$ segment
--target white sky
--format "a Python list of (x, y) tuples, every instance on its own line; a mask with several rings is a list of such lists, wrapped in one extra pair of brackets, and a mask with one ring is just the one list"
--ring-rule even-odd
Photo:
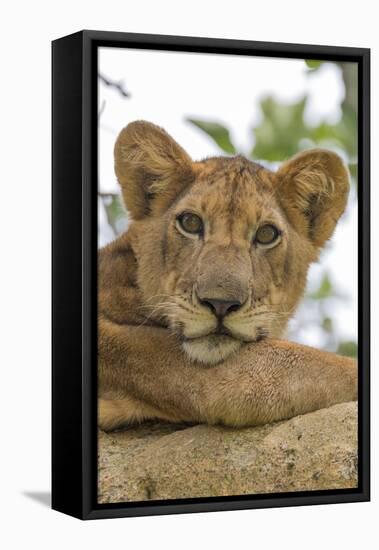
[[(221, 153), (219, 149), (207, 136), (185, 121), (186, 117), (190, 117), (221, 122), (230, 129), (232, 141), (241, 152), (248, 152), (254, 143), (251, 128), (260, 122), (259, 102), (265, 95), (271, 95), (283, 102), (295, 102), (307, 93), (309, 97), (305, 115), (307, 122), (317, 124), (321, 119), (335, 123), (340, 117), (339, 104), (343, 96), (344, 90), (339, 71), (333, 64), (325, 64), (316, 73), (309, 75), (305, 64), (302, 60), (163, 52), (109, 48), (100, 48), (99, 53), (99, 71), (112, 80), (122, 81), (131, 95), (131, 99), (125, 99), (114, 89), (99, 84), (99, 109), (103, 105), (99, 133), (99, 178), (101, 191), (119, 191), (113, 169), (113, 149), (115, 140), (120, 130), (133, 120), (144, 119), (164, 127), (187, 151), (194, 160)], [(357, 213), (356, 201), (351, 201), (350, 207), (337, 227), (331, 250), (323, 253), (319, 264), (311, 267), (308, 284), (312, 287), (318, 286), (323, 267), (327, 266), (336, 288), (350, 299), (335, 302), (331, 314), (338, 333), (347, 339), (357, 339)], [(104, 223), (104, 212), (99, 208), (100, 244), (104, 244), (112, 238), (112, 234)], [(311, 345), (322, 345), (319, 333), (300, 332), (297, 339)]]

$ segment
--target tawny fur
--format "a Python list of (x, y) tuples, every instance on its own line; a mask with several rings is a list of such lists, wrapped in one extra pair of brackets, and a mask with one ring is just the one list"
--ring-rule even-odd
[[(353, 360), (279, 339), (304, 292), (309, 265), (317, 259), (321, 248), (330, 237), (346, 205), (349, 184), (347, 171), (339, 157), (329, 151), (317, 149), (303, 152), (286, 162), (274, 173), (242, 157), (213, 158), (193, 163), (187, 154), (164, 130), (146, 122), (140, 121), (128, 125), (119, 135), (115, 148), (115, 169), (132, 222), (127, 232), (99, 252), (99, 425), (104, 429), (113, 429), (127, 423), (153, 418), (183, 422), (221, 423), (234, 426), (253, 425), (277, 420), (356, 398), (357, 384), (356, 364)], [(224, 317), (225, 334), (219, 334), (217, 318), (204, 303), (205, 299), (237, 300), (243, 306)], [(184, 212), (196, 213), (204, 222), (203, 235), (188, 235), (178, 227), (177, 217)], [(280, 231), (280, 238), (270, 247), (260, 246), (254, 239), (257, 229), (265, 223), (274, 224)]]

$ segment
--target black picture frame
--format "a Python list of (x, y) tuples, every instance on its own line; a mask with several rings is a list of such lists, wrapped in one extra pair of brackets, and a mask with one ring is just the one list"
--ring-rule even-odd
[[(52, 116), (53, 243), (52, 380), (52, 508), (81, 519), (87, 519), (274, 507), (366, 501), (370, 498), (370, 50), (361, 48), (260, 42), (192, 37), (152, 35), (85, 30), (56, 40), (52, 43)], [(97, 324), (96, 320), (97, 232), (97, 52), (100, 46), (183, 52), (209, 53), (358, 62), (359, 92), (358, 165), (359, 311), (358, 337), (359, 347), (359, 465), (358, 469), (359, 483), (357, 489), (346, 489), (229, 497), (219, 497), (119, 504), (97, 504), (96, 499), (97, 453), (96, 394)]]

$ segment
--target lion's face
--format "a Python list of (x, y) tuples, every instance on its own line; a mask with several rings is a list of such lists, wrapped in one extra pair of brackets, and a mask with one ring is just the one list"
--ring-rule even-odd
[[(241, 158), (206, 161), (200, 168), (194, 182), (163, 216), (158, 226), (155, 220), (146, 220), (139, 224), (141, 233), (139, 240), (140, 272), (140, 285), (145, 295), (146, 313), (165, 320), (180, 335), (184, 348), (191, 357), (206, 362), (218, 362), (245, 342), (254, 341), (266, 336), (279, 336), (302, 293), (307, 269), (311, 258), (288, 222), (275, 197), (269, 172)], [(155, 277), (150, 279), (144, 275), (154, 266)], [(155, 242), (154, 252), (150, 250), (149, 242)]]
[[(138, 263), (138, 284), (142, 292), (145, 317), (165, 324), (177, 333), (185, 350), (192, 359), (208, 364), (218, 363), (235, 351), (245, 342), (252, 342), (268, 336), (280, 337), (303, 292), (309, 264), (317, 258), (320, 247), (330, 235), (346, 204), (347, 182), (346, 172), (338, 157), (332, 153), (316, 151), (301, 155), (274, 173), (241, 157), (219, 158), (193, 163), (179, 146), (160, 129), (146, 123), (133, 123), (122, 132), (116, 145), (116, 168), (126, 202), (135, 220), (130, 229), (134, 237), (134, 247)], [(343, 177), (333, 179), (334, 161)], [(329, 200), (334, 193), (334, 204)]]

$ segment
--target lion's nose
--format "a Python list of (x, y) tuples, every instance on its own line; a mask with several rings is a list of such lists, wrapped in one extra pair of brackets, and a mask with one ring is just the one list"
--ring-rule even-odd
[(236, 300), (231, 301), (227, 300), (213, 299), (205, 298), (199, 301), (201, 304), (207, 307), (220, 319), (227, 315), (227, 314), (237, 310), (242, 306), (241, 302)]

